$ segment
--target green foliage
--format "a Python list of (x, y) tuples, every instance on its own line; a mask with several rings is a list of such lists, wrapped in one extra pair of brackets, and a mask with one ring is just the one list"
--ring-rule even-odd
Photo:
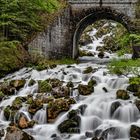
[(54, 12), (59, 6), (59, 2), (56, 0), (1, 0), (0, 7), (0, 31), (1, 31), (0, 35), (0, 39), (3, 40), (17, 40), (22, 41), (26, 39), (27, 35), (28, 35), (34, 31), (40, 31), (41, 27), (41, 13), (45, 13), (43, 12), (49, 13)]
[(136, 75), (136, 76), (140, 76), (140, 59), (135, 60), (127, 59), (123, 59), (119, 60), (113, 59), (115, 60), (112, 60), (108, 66), (110, 73), (116, 74), (119, 75), (123, 75), (121, 74), (125, 75), (130, 74), (130, 73)]
[(129, 78), (129, 83), (132, 84), (140, 85), (140, 77), (133, 77)]
[(9, 72), (11, 72), (17, 69), (22, 67), (24, 63), (24, 59), (26, 59), (27, 59), (27, 55), (26, 58), (24, 57), (26, 56), (22, 53), (23, 51), (23, 50), (16, 47), (18, 44), (19, 46), (19, 42), (15, 41), (6, 41), (4, 42), (0, 42), (0, 77), (1, 77), (8, 73)]

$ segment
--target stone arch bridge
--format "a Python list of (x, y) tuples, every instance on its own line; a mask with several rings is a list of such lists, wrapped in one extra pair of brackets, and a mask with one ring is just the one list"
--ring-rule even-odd
[(137, 13), (139, 12), (136, 9), (136, 8), (140, 1), (138, 0), (68, 0), (68, 5), (54, 21), (53, 24), (49, 25), (44, 31), (40, 33), (30, 42), (29, 47), (29, 52), (32, 53), (36, 53), (44, 56), (48, 58), (54, 58), (71, 57), (76, 58), (78, 55), (78, 41), (80, 37), (81, 34), (87, 26), (93, 23), (98, 20), (103, 19), (107, 19), (116, 21), (124, 25), (128, 31), (133, 32), (137, 31), (140, 32), (140, 27), (136, 25), (135, 26), (134, 21), (140, 18), (140, 17)]

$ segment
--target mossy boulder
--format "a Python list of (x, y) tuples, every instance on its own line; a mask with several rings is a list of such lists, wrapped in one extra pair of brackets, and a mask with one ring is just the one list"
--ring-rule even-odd
[(50, 83), (49, 84), (47, 80), (43, 81), (38, 81), (38, 87), (39, 85), (38, 90), (38, 92), (41, 93), (51, 92), (52, 90), (52, 85)]
[(130, 98), (130, 97), (127, 91), (125, 90), (118, 90), (116, 93), (116, 98), (119, 99), (126, 100)]
[(4, 82), (0, 84), (0, 91), (5, 95), (9, 95), (7, 96), (12, 95), (14, 95), (16, 90), (16, 88), (11, 86), (11, 84), (10, 86), (8, 82)]
[(85, 74), (91, 73), (93, 70), (94, 69), (90, 66), (86, 68), (83, 72)]
[(32, 86), (37, 82), (33, 79), (31, 79), (28, 84), (28, 86)]
[(25, 132), (14, 126), (11, 126), (7, 128), (7, 132), (5, 138), (5, 140), (34, 140), (34, 138)]
[(73, 82), (71, 81), (69, 81), (66, 86), (70, 88), (73, 88), (74, 86)]
[(71, 102), (70, 99), (65, 99), (61, 98), (59, 99), (53, 100), (51, 103), (50, 101), (48, 105), (47, 114), (48, 122), (54, 122), (54, 121), (58, 115), (62, 112), (68, 111), (70, 109), (70, 105), (74, 103), (75, 102)]
[(29, 104), (28, 112), (32, 114), (33, 115), (39, 110), (43, 107), (43, 103), (41, 99), (34, 99), (30, 105)]
[(140, 100), (135, 100), (135, 104), (139, 111), (140, 111)]
[(130, 132), (130, 136), (133, 138), (140, 139), (140, 127), (139, 127), (135, 125), (131, 125)]
[(102, 59), (104, 56), (105, 55), (103, 51), (101, 51), (98, 53), (98, 57)]
[(14, 87), (17, 91), (18, 90), (23, 87), (24, 87), (24, 86), (26, 82), (26, 80), (22, 79), (18, 80), (14, 80), (10, 81), (10, 86)]
[(94, 54), (90, 52), (83, 50), (79, 50), (79, 55), (80, 57), (87, 56), (94, 56)]
[(80, 133), (80, 128), (79, 128), (81, 123), (81, 119), (79, 115), (78, 116), (78, 111), (76, 110), (72, 110), (68, 113), (67, 117), (69, 118), (58, 125), (58, 130), (62, 133)]
[(97, 85), (97, 84), (96, 80), (92, 79), (88, 82), (88, 86), (90, 87), (94, 87), (93, 86)]
[(53, 88), (62, 86), (63, 82), (58, 79), (54, 78), (55, 79), (47, 79), (48, 83), (50, 83), (52, 87)]
[(84, 95), (90, 95), (93, 91), (94, 93), (94, 87), (92, 85), (92, 87), (88, 85), (79, 84), (78, 88), (79, 94)]
[(134, 84), (130, 84), (127, 88), (128, 91), (133, 92), (140, 92), (140, 85)]
[(70, 91), (69, 87), (65, 86), (60, 87), (55, 89), (53, 89), (52, 94), (55, 98), (68, 97), (69, 97), (70, 93)]
[(18, 43), (13, 41), (14, 42), (10, 41), (6, 41), (4, 42), (0, 42), (0, 59), (1, 57), (0, 62), (0, 77), (2, 77), (9, 73), (13, 72), (25, 66), (26, 63), (30, 61), (30, 57), (27, 51)]
[(17, 113), (17, 110), (13, 110), (11, 106), (8, 106), (4, 108), (4, 117), (5, 117), (7, 121), (13, 121), (16, 113)]
[(1, 90), (0, 93), (0, 101), (2, 101), (2, 100), (5, 96), (3, 92)]

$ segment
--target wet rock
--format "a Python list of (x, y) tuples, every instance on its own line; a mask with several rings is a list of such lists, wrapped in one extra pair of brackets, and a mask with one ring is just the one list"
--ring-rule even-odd
[(102, 59), (104, 56), (104, 52), (102, 51), (100, 51), (98, 55), (98, 57)]
[(130, 84), (127, 88), (128, 91), (133, 92), (139, 92), (140, 90), (140, 85), (134, 84)]
[(39, 93), (43, 93), (50, 92), (52, 91), (52, 87), (50, 83), (49, 84), (47, 80), (43, 81), (38, 81), (38, 87), (39, 85), (38, 91)]
[[(77, 128), (79, 126), (77, 122), (71, 119), (67, 120), (66, 120), (62, 122), (62, 123), (58, 125), (58, 130), (62, 133), (71, 133), (70, 129), (73, 128)], [(78, 133), (79, 133), (79, 132), (78, 131)]]
[(68, 113), (67, 117), (70, 119), (74, 118), (76, 115), (77, 117), (78, 111), (76, 110), (72, 110)]
[(52, 94), (55, 98), (68, 97), (69, 97), (70, 93), (70, 89), (68, 88), (69, 87), (63, 86), (56, 89), (53, 89)]
[(0, 138), (2, 138), (5, 134), (5, 133), (4, 129), (1, 129), (0, 132)]
[(79, 94), (84, 95), (90, 95), (93, 91), (94, 93), (94, 87), (89, 87), (91, 86), (79, 84), (78, 88)]
[(126, 100), (130, 98), (129, 94), (128, 93), (126, 90), (118, 90), (116, 93), (117, 100), (118, 99)]
[(31, 79), (29, 82), (28, 86), (32, 86), (37, 82), (35, 80)]
[(71, 82), (68, 82), (66, 86), (70, 88), (73, 88), (74, 86), (73, 82), (69, 81)]
[(22, 129), (28, 128), (28, 121), (26, 117), (25, 116), (21, 116), (19, 119), (18, 123), (18, 127)]
[(5, 117), (7, 121), (13, 121), (16, 113), (17, 113), (17, 110), (13, 110), (11, 106), (7, 106), (4, 110), (4, 117)]
[(3, 92), (1, 90), (0, 92), (0, 101), (2, 101), (5, 96)]
[(68, 133), (80, 133), (80, 128), (68, 128)]
[(63, 82), (62, 83), (59, 79), (53, 78), (55, 79), (47, 79), (47, 81), (51, 84), (52, 88), (58, 87), (62, 86)]
[(104, 140), (104, 138), (100, 137), (102, 138), (94, 137), (90, 140)]
[(90, 52), (83, 50), (79, 50), (79, 55), (80, 57), (85, 56), (94, 56), (94, 54)]
[(14, 87), (15, 88), (17, 89), (15, 90), (20, 90), (18, 89), (23, 88), (26, 82), (26, 80), (22, 79), (18, 80), (14, 80), (10, 81), (10, 86)]
[(26, 98), (22, 97), (16, 97), (14, 101), (12, 103), (12, 108), (16, 110), (20, 109), (22, 107), (22, 103), (26, 101)]
[(79, 106), (78, 110), (79, 109), (81, 114), (84, 115), (85, 109), (86, 111), (87, 106), (88, 105), (84, 104), (80, 106)]
[(107, 93), (108, 91), (106, 87), (101, 88), (103, 89), (103, 91)]
[(93, 86), (97, 85), (97, 84), (96, 80), (92, 79), (88, 82), (88, 86), (90, 87), (94, 87)]
[(121, 105), (122, 104), (118, 101), (114, 102), (113, 102), (111, 106), (110, 113), (110, 114), (112, 117), (114, 113)]
[(83, 72), (85, 74), (91, 73), (93, 70), (94, 69), (90, 66), (91, 67), (87, 67)]
[(32, 114), (33, 115), (39, 110), (43, 107), (43, 103), (41, 99), (37, 99), (33, 100), (33, 101), (30, 105), (28, 109), (28, 112)]
[(70, 109), (70, 105), (74, 102), (70, 102), (69, 99), (65, 99), (62, 98), (58, 99), (57, 99), (52, 102), (49, 102), (48, 106), (47, 113), (48, 122), (54, 122), (54, 121), (58, 115), (62, 112), (67, 111)]
[(113, 136), (110, 138), (115, 139), (119, 139), (119, 133), (120, 129), (115, 127), (110, 127), (112, 128), (109, 128), (103, 131), (101, 136), (102, 138), (107, 139), (108, 138), (108, 134), (109, 135)]
[(92, 133), (94, 132), (85, 132), (85, 136), (89, 138), (92, 138), (94, 134)]
[(131, 125), (130, 132), (130, 136), (133, 138), (140, 139), (140, 127), (139, 127), (135, 125)]
[(16, 90), (16, 88), (11, 86), (11, 84), (10, 86), (8, 82), (3, 82), (0, 86), (0, 91), (5, 95), (9, 95), (7, 96), (11, 95), (14, 95)]
[(139, 111), (140, 111), (140, 100), (136, 100), (135, 103), (135, 104)]
[(5, 140), (34, 140), (34, 138), (25, 132), (21, 130), (14, 126), (11, 126), (7, 128), (7, 132), (6, 135)]

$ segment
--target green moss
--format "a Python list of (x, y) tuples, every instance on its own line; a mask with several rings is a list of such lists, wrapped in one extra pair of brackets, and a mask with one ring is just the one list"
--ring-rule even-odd
[(12, 72), (24, 66), (24, 64), (29, 57), (26, 51), (22, 48), (21, 47), (17, 48), (16, 46), (20, 44), (18, 42), (14, 42), (8, 41), (10, 42), (0, 42), (0, 77), (1, 77), (10, 72)]
[(52, 86), (49, 84), (47, 80), (43, 81), (39, 81), (38, 83), (39, 87), (39, 91), (40, 93), (49, 92), (52, 90)]
[(0, 101), (3, 99), (5, 95), (4, 94), (1, 90), (0, 92)]

